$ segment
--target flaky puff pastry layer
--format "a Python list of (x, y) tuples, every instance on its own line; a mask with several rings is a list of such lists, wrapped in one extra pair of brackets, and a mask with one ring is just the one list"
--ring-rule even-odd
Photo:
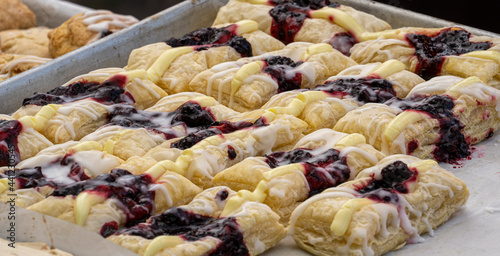
[[(383, 62), (392, 59), (396, 59), (404, 62), (408, 71), (416, 72), (419, 61), (415, 55), (415, 49), (409, 42), (404, 39), (406, 33), (412, 33), (423, 34), (427, 33), (434, 34), (441, 29), (434, 29), (412, 28), (410, 27), (398, 29), (397, 36), (388, 36), (388, 38), (380, 38), (361, 42), (353, 46), (350, 57), (359, 63), (363, 64), (377, 62)], [(489, 42), (493, 44), (487, 51), (474, 51), (477, 52), (486, 52), (487, 54), (480, 53), (480, 55), (475, 55), (474, 52), (458, 55), (453, 55), (445, 56), (443, 63), (440, 67), (439, 75), (452, 75), (462, 77), (478, 76), (484, 83), (489, 82), (498, 87), (498, 74), (500, 70), (499, 61), (500, 39), (482, 36), (473, 36), (469, 37), (471, 42)]]
[[(147, 128), (149, 127), (139, 128), (122, 127), (118, 125), (109, 125), (100, 128), (81, 139), (81, 141), (95, 141), (103, 145), (109, 153), (113, 154), (125, 160), (134, 156), (143, 156), (151, 149), (167, 141), (165, 135)], [(169, 113), (175, 111), (182, 105), (188, 102), (193, 102), (198, 104), (207, 110), (212, 114), (216, 121), (220, 121), (238, 113), (220, 104), (212, 98), (201, 94), (193, 93), (179, 93), (162, 98), (159, 102), (152, 107), (147, 109), (144, 113), (151, 111), (162, 113)], [(176, 134), (179, 137), (183, 137), (189, 134), (190, 128), (180, 125), (169, 127), (171, 120), (166, 119), (155, 122), (164, 122), (162, 128), (167, 129), (172, 128), (172, 134)]]
[[(362, 171), (355, 180), (327, 190), (307, 200), (296, 208), (291, 217), (289, 231), (299, 246), (307, 251), (316, 255), (381, 255), (407, 243), (421, 241), (420, 234), (429, 232), (449, 219), (451, 215), (464, 205), (468, 197), (469, 193), (464, 182), (457, 178), (451, 173), (438, 166), (437, 162), (401, 155), (394, 155), (384, 159), (375, 166)], [(414, 172), (414, 176), (403, 183), (408, 192), (404, 193), (381, 189), (367, 193), (372, 193), (371, 197), (358, 192), (374, 179), (382, 179), (384, 168), (401, 160), (406, 165)], [(375, 198), (385, 198), (379, 201)]]
[[(302, 161), (290, 159), (290, 163), (272, 167), (265, 157), (250, 157), (216, 175), (213, 180), (214, 185), (221, 186), (227, 186), (237, 191), (244, 189), (265, 197), (261, 202), (269, 206), (281, 216), (280, 223), (287, 223), (291, 213), (298, 203), (306, 199), (312, 194), (329, 187), (338, 185), (348, 180), (352, 180), (360, 171), (373, 165), (386, 156), (371, 146), (365, 143), (365, 138), (359, 134), (346, 134), (327, 129), (321, 129), (302, 138), (293, 148), (301, 150), (306, 149), (313, 157)], [(321, 159), (325, 162), (331, 161), (332, 166), (314, 169), (316, 159)], [(323, 157), (331, 149), (336, 150), (341, 158), (335, 162), (330, 154), (331, 159)], [(309, 180), (317, 182), (310, 185)], [(309, 174), (314, 171), (320, 174)], [(302, 155), (296, 155), (298, 160)], [(319, 184), (330, 184), (328, 185), (317, 185)], [(260, 188), (265, 185), (265, 189)]]
[(331, 128), (348, 112), (359, 107), (359, 102), (347, 98), (341, 99), (336, 97), (332, 97), (328, 93), (320, 91), (309, 91), (296, 90), (274, 95), (261, 109), (252, 112), (242, 113), (239, 119), (254, 119), (256, 114), (265, 111), (276, 111), (276, 113), (282, 113), (291, 114), (306, 122), (308, 126), (305, 132), (307, 134), (322, 128)]
[(387, 73), (382, 77), (378, 74), (372, 73), (382, 67), (383, 63), (370, 63), (372, 64), (356, 65), (348, 68), (342, 71), (338, 74), (327, 79), (327, 81), (332, 81), (341, 78), (362, 78), (370, 76), (379, 77), (390, 81), (395, 92), (397, 97), (406, 97), (411, 90), (418, 84), (425, 82), (425, 80), (410, 71), (397, 69), (391, 70), (388, 68)]
[[(167, 169), (176, 171), (189, 179), (195, 184), (203, 188), (207, 188), (212, 186), (212, 178), (221, 171), (239, 162), (248, 157), (260, 156), (273, 151), (277, 148), (286, 147), (293, 144), (302, 137), (302, 134), (308, 125), (299, 119), (289, 115), (267, 115), (271, 118), (263, 118), (266, 125), (259, 127), (251, 127), (225, 134), (214, 135), (204, 139), (195, 144), (191, 147), (182, 151), (176, 148), (171, 148), (170, 145), (174, 140), (170, 140), (155, 148), (154, 148), (144, 156), (160, 162)], [(174, 162), (171, 157), (175, 157)]]
[[(66, 145), (57, 145), (49, 147), (32, 157), (21, 162), (14, 167), (16, 172), (28, 169), (35, 169), (40, 168), (40, 172), (44, 177), (36, 177), (36, 172), (32, 172), (33, 176), (29, 177), (29, 172), (24, 174), (25, 182), (31, 183), (32, 187), (27, 188), (21, 187), (18, 180), (14, 180), (14, 184), (15, 192), (18, 196), (16, 200), (16, 205), (25, 208), (38, 202), (51, 195), (55, 188), (49, 185), (38, 186), (37, 181), (39, 181), (42, 185), (45, 181), (54, 183), (62, 187), (79, 181), (78, 177), (71, 177), (79, 175), (86, 176), (90, 178), (94, 178), (99, 175), (108, 172), (112, 169), (117, 167), (124, 161), (119, 158), (101, 151), (102, 147), (93, 143), (81, 143), (73, 142)], [(0, 184), (0, 201), (8, 201), (10, 191), (5, 187)], [(7, 168), (1, 168), (0, 172), (7, 175), (9, 174)], [(9, 182), (5, 179), (0, 179), (0, 183)], [(65, 148), (60, 146), (66, 146)]]
[[(284, 49), (251, 58), (244, 58), (234, 62), (221, 63), (197, 75), (189, 84), (189, 90), (202, 93), (216, 98), (222, 104), (241, 112), (252, 110), (259, 108), (269, 100), (273, 95), (290, 89), (279, 84), (279, 80), (291, 79), (300, 74), (300, 78), (295, 89), (311, 87), (328, 77), (336, 74), (346, 68), (356, 64), (356, 63), (327, 44), (317, 44), (297, 43), (285, 47)], [(265, 71), (268, 65), (268, 60), (280, 57), (286, 57), (295, 62), (295, 66), (276, 65), (283, 70), (283, 74), (278, 74), (278, 78)], [(293, 83), (293, 81), (288, 81), (284, 83)]]
[[(189, 204), (179, 207), (181, 209), (188, 212), (214, 218), (225, 218), (230, 217), (235, 218), (239, 230), (243, 235), (243, 240), (250, 255), (258, 255), (277, 244), (286, 234), (285, 228), (278, 222), (279, 217), (270, 208), (263, 204), (252, 202), (246, 202), (238, 208), (226, 214), (221, 214), (227, 203), (227, 200), (237, 193), (228, 188), (220, 186), (208, 189), (197, 195)], [(198, 240), (190, 241), (182, 238), (182, 234), (166, 236), (158, 236), (152, 239), (147, 239), (137, 235), (128, 235), (125, 228), (124, 234), (112, 235), (107, 239), (141, 255), (205, 255), (213, 251), (221, 244), (221, 240), (213, 237), (207, 236)]]
[[(252, 4), (251, 1), (237, 0), (230, 0), (227, 4), (220, 9), (214, 22), (214, 25), (225, 23), (234, 22), (247, 19), (253, 20), (259, 23), (259, 29), (269, 34), (271, 33), (272, 18), (268, 12), (273, 8), (269, 3), (261, 4)], [(294, 41), (318, 43), (327, 42), (336, 34), (342, 32), (346, 32), (346, 29), (326, 19), (315, 19), (307, 18), (301, 28), (294, 38)], [(354, 9), (348, 6), (342, 5), (336, 9), (343, 11), (351, 17), (369, 32), (386, 30), (391, 28), (389, 24), (382, 20), (374, 16)]]
[[(104, 197), (97, 191), (84, 189), (78, 196), (68, 195), (64, 197), (56, 196), (50, 196), (26, 208), (31, 210), (77, 224), (98, 233), (102, 232), (107, 224), (114, 223), (119, 227), (123, 227), (127, 222), (128, 217), (122, 202), (112, 197), (108, 198)], [(154, 198), (154, 211), (150, 213), (160, 213), (173, 206), (181, 205), (191, 201), (193, 197), (202, 190), (178, 173), (163, 170), (163, 174), (155, 179), (154, 183), (148, 185), (149, 191), (155, 191)], [(156, 172), (161, 168), (153, 166), (148, 171)]]
[(50, 58), (44, 58), (36, 56), (30, 55), (25, 55), (4, 53), (0, 53), (0, 81), (2, 81), (19, 74), (30, 69), (45, 63), (51, 60)]
[[(145, 69), (149, 71), (154, 67), (162, 66), (153, 81), (170, 94), (190, 91), (188, 85), (195, 75), (212, 67), (220, 63), (230, 61), (234, 61), (242, 57), (236, 50), (229, 46), (212, 47), (205, 50), (196, 50), (194, 46), (186, 46), (173, 48), (163, 43), (156, 43), (133, 50), (130, 56), (125, 70), (138, 69)], [(248, 40), (252, 47), (253, 54), (261, 54), (266, 52), (278, 50), (284, 47), (282, 43), (270, 36), (258, 30), (256, 30), (240, 35)], [(176, 56), (167, 64), (161, 63), (166, 55)]]
[[(146, 70), (133, 70), (127, 71), (121, 68), (105, 68), (103, 69), (97, 69), (86, 74), (75, 77), (61, 86), (66, 87), (77, 82), (93, 82), (102, 83), (114, 76), (119, 74), (124, 75), (127, 77), (124, 87), (125, 91), (131, 93), (134, 99), (134, 105), (137, 109), (142, 110), (151, 107), (159, 100), (167, 95), (164, 91), (152, 82), (148, 80)], [(18, 119), (24, 116), (31, 115), (35, 115), (40, 110), (42, 106), (29, 104), (22, 107), (12, 114), (14, 118)]]
[[(29, 158), (34, 156), (42, 150), (53, 145), (53, 143), (40, 133), (28, 124), (22, 122), (18, 122), (19, 128), (20, 126), (20, 131), (16, 139), (17, 145), (11, 144), (15, 141), (5, 141), (9, 138), (3, 138), (1, 141), (2, 144), (6, 145), (5, 150), (12, 150), (9, 154), (10, 156), (14, 151), (18, 151), (17, 152), (19, 158), (13, 156), (7, 157), (1, 161), (6, 163), (2, 166), (7, 166), (9, 161), (16, 159), (17, 162), (13, 163), (11, 162), (10, 164), (14, 165), (18, 162)], [(15, 120), (11, 117), (6, 115), (0, 114), (0, 120), (12, 121)], [(13, 149), (12, 146), (17, 147), (17, 150)]]
[(418, 85), (410, 91), (408, 97), (416, 95), (447, 95), (454, 99), (455, 105), (453, 111), (454, 115), (458, 117), (461, 123), (465, 125), (463, 129), (464, 135), (470, 144), (476, 144), (492, 136), (500, 127), (500, 90), (487, 85), (477, 77), (471, 77), (466, 79), (455, 76), (440, 76)]

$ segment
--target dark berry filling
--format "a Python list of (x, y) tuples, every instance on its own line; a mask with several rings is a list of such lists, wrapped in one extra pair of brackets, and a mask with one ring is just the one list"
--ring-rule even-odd
[(228, 147), (228, 156), (230, 160), (232, 160), (236, 158), (237, 156), (237, 154), (234, 148), (235, 147), (230, 146), (229, 144)]
[(131, 106), (118, 106), (107, 116), (108, 123), (124, 127), (137, 128), (144, 128), (152, 130), (158, 133), (164, 134), (167, 139), (175, 138), (178, 137), (177, 132), (171, 128), (175, 126), (182, 126), (187, 132), (195, 132), (202, 128), (207, 128), (216, 121), (209, 109), (205, 108), (194, 102), (186, 102), (174, 111), (172, 112), (164, 112), (142, 111), (138, 110)]
[(73, 154), (66, 154), (66, 155), (46, 165), (27, 169), (15, 169), (16, 183), (19, 189), (49, 186), (55, 189), (63, 187), (69, 184), (85, 180), (90, 179), (85, 173), (83, 169), (74, 159)]
[(395, 193), (408, 193), (408, 188), (406, 183), (411, 181), (415, 181), (417, 177), (417, 172), (410, 169), (408, 167), (404, 162), (400, 161), (396, 161), (388, 165), (382, 169), (381, 174), (382, 178), (380, 180), (374, 178), (368, 182), (365, 186), (357, 188), (356, 189), (357, 192), (364, 194), (381, 189)]
[[(147, 174), (137, 175), (133, 175), (126, 170), (120, 169), (113, 169), (110, 173), (102, 174), (95, 178), (68, 185), (62, 188), (57, 189), (53, 192), (53, 196), (64, 197), (68, 195), (72, 195), (76, 196), (83, 192), (92, 193), (96, 193), (107, 198), (112, 198), (116, 199), (122, 203), (122, 209), (125, 213), (127, 217), (125, 226), (131, 226), (144, 221), (151, 216), (154, 211), (155, 203), (154, 204), (155, 192), (150, 190), (150, 186), (153, 182), (152, 178)], [(112, 233), (112, 225), (108, 225), (103, 230), (108, 234)]]
[[(301, 88), (302, 78), (302, 73), (292, 71), (304, 62), (295, 62), (291, 59), (287, 57), (279, 56), (271, 56), (265, 60), (266, 64), (263, 69), (263, 71), (271, 76), (278, 84), (278, 93)], [(286, 74), (290, 72), (292, 74)]]
[(229, 195), (229, 193), (227, 189), (222, 189), (218, 191), (215, 197), (216, 200), (220, 202), (221, 202), (227, 199)]
[(16, 120), (0, 120), (0, 166), (14, 166), (21, 161), (18, 145), (18, 137), (21, 132), (23, 128), (20, 122)]
[(471, 153), (470, 146), (462, 132), (464, 125), (460, 123), (457, 117), (453, 115), (453, 110), (454, 104), (453, 99), (446, 96), (436, 95), (427, 97), (418, 95), (413, 97), (404, 99), (394, 98), (386, 102), (386, 104), (398, 107), (404, 111), (407, 110), (411, 110), (422, 111), (428, 114), (429, 116), (438, 120), (440, 124), (440, 131), (439, 129), (440, 138), (436, 143), (436, 147), (432, 153), (434, 157), (437, 161), (452, 163), (469, 156)]
[(330, 39), (329, 44), (335, 49), (347, 56), (350, 56), (350, 50), (354, 45), (358, 43), (358, 40), (350, 33), (346, 32), (342, 32), (336, 34)]
[(306, 18), (310, 18), (308, 12), (312, 9), (298, 6), (288, 3), (277, 5), (277, 6), (270, 10), (270, 15), (273, 19), (271, 27), (271, 34), (272, 36), (286, 44), (293, 42), (296, 35), (301, 28)]
[[(239, 130), (251, 127), (259, 127), (268, 125), (259, 118), (255, 123), (242, 121), (234, 123), (227, 121), (216, 121), (215, 118), (208, 108), (202, 107), (197, 103), (193, 102), (187, 102), (172, 112), (164, 112), (142, 111), (138, 110), (131, 106), (116, 106), (112, 112), (107, 116), (108, 124), (118, 125), (123, 127), (138, 128), (144, 128), (165, 135), (166, 139), (170, 139), (185, 135), (185, 137), (171, 144), (171, 148), (178, 148), (183, 150), (191, 147), (200, 141), (208, 137), (220, 134), (230, 133)], [(180, 126), (184, 132), (178, 131)]]
[(235, 217), (217, 218), (197, 214), (175, 207), (173, 207), (163, 213), (150, 218), (147, 223), (142, 223), (136, 226), (119, 230), (116, 235), (122, 234), (140, 236), (147, 239), (153, 239), (158, 236), (167, 235), (179, 236), (188, 241), (196, 241), (208, 237), (213, 237), (222, 241), (217, 248), (207, 255), (215, 256), (250, 255), (244, 241), (243, 236)]
[(463, 54), (474, 51), (489, 49), (493, 44), (489, 42), (473, 42), (469, 41), (471, 34), (464, 30), (457, 30), (445, 29), (435, 36), (429, 36), (421, 34), (407, 34), (406, 39), (415, 49), (415, 56), (417, 57), (418, 61), (415, 72), (423, 78), (427, 80), (440, 74), (443, 63), (446, 56)]
[(181, 38), (172, 38), (165, 41), (168, 45), (173, 47), (188, 46), (194, 46), (197, 51), (205, 50), (212, 47), (229, 46), (233, 48), (244, 57), (252, 56), (252, 46), (245, 38), (237, 35), (236, 33), (237, 25), (234, 24), (223, 28), (201, 28), (185, 35)]
[(340, 151), (333, 149), (328, 149), (327, 151), (317, 155), (314, 155), (312, 150), (299, 148), (288, 152), (274, 152), (265, 156), (267, 164), (272, 168), (294, 163), (304, 163), (305, 171), (305, 176), (310, 188), (309, 195), (310, 196), (317, 194), (330, 187), (336, 186), (348, 180), (350, 176), (350, 170), (347, 165), (346, 158), (340, 156)]
[(324, 7), (328, 7), (335, 8), (339, 7), (341, 5), (339, 3), (327, 0), (271, 0), (268, 2), (272, 5), (276, 5), (274, 6), (281, 4), (288, 3), (303, 7), (308, 7), (314, 10), (320, 9)]
[(73, 83), (67, 86), (60, 86), (46, 93), (38, 93), (28, 98), (24, 99), (23, 105), (37, 105), (42, 106), (50, 104), (63, 104), (84, 99), (92, 99), (103, 104), (111, 104), (122, 103), (133, 104), (135, 101), (132, 95), (124, 89), (127, 79), (127, 77), (123, 75), (115, 75), (102, 83), (94, 82), (89, 82), (84, 80)]
[(319, 9), (326, 7), (336, 8), (340, 6), (338, 3), (327, 0), (315, 0), (311, 1), (307, 0), (293, 0), (289, 1), (285, 0), (271, 0), (270, 3), (277, 6), (270, 10), (270, 15), (273, 19), (271, 27), (271, 35), (286, 44), (288, 44), (294, 41), (295, 36), (301, 28), (306, 18), (310, 18), (309, 11)]
[(325, 91), (333, 95), (333, 96), (342, 98), (346, 95), (348, 95), (363, 103), (382, 103), (396, 96), (396, 94), (390, 81), (373, 77), (366, 77), (362, 78), (342, 78), (335, 80), (326, 82), (322, 85), (317, 86), (314, 90), (319, 91)]
[(110, 221), (112, 222), (108, 222), (103, 225), (100, 231), (100, 233), (103, 237), (107, 237), (113, 234), (117, 231), (119, 227), (118, 228), (118, 223), (115, 221)]

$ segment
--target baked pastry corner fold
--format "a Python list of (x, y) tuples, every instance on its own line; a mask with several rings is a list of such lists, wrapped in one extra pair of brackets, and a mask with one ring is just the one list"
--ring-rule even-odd
[(414, 157), (402, 155), (394, 155), (381, 160), (376, 166), (366, 169), (359, 173), (355, 180), (343, 184), (337, 187), (328, 189), (317, 195), (310, 198), (297, 207), (292, 215), (289, 227), (289, 232), (301, 248), (315, 255), (381, 255), (407, 243), (422, 242), (421, 234), (429, 232), (445, 222), (464, 205), (468, 198), (469, 194), (466, 184), (451, 173), (440, 167), (434, 160), (421, 160)]
[(172, 208), (159, 215), (153, 216), (145, 223), (121, 230), (107, 239), (141, 255), (149, 256), (160, 255), (182, 255), (191, 256), (221, 253), (235, 255), (258, 255), (275, 245), (286, 236), (285, 228), (278, 222), (279, 216), (264, 204), (249, 201), (230, 211), (222, 214), (223, 210), (228, 203), (228, 199), (232, 197), (237, 193), (228, 188), (220, 186), (208, 189), (199, 194), (187, 205)]

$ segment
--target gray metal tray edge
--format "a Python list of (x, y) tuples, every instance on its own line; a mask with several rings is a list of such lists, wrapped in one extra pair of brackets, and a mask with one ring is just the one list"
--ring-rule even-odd
[[(161, 41), (173, 36), (179, 36), (198, 28), (210, 26), (215, 18), (218, 8), (226, 4), (228, 0), (201, 0), (197, 1), (187, 0), (143, 20), (135, 25), (109, 36), (104, 40), (100, 40), (31, 70), (0, 83), (0, 113), (11, 113), (19, 107), (23, 99), (31, 95), (35, 92), (44, 92), (63, 84), (78, 75), (84, 74), (96, 69), (108, 67), (125, 67), (129, 54), (134, 49), (152, 43)], [(339, 2), (373, 14), (389, 22), (393, 27), (410, 26), (435, 27), (453, 26), (458, 24), (387, 5), (365, 0), (340, 0)], [(484, 35), (500, 37), (500, 35), (471, 27), (460, 25), (478, 35)]]

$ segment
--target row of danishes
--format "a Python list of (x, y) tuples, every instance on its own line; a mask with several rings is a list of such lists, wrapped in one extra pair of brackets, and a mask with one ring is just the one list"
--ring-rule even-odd
[[(227, 252), (232, 255), (259, 254), (278, 243), (289, 231), (302, 248), (319, 255), (356, 253), (381, 254), (408, 242), (419, 242), (419, 234), (430, 231), (445, 221), (464, 204), (468, 196), (465, 184), (432, 161), (399, 154), (453, 161), (468, 154), (469, 146), (491, 136), (498, 128), (500, 121), (500, 92), (478, 77), (440, 76), (427, 81), (406, 70), (407, 65), (397, 60), (361, 65), (325, 44), (293, 43), (286, 46), (261, 31), (250, 21), (240, 21), (230, 29), (250, 42), (254, 57), (244, 58), (233, 48), (225, 46), (200, 50), (195, 47), (171, 47), (163, 43), (146, 46), (133, 52), (128, 67), (99, 70), (77, 78), (50, 94), (40, 94), (26, 100), (22, 108), (2, 122), (4, 146), (16, 144), (19, 159), (16, 183), (19, 205), (98, 231), (112, 241), (143, 255), (181, 254), (198, 255)], [(446, 140), (462, 137), (463, 147), (452, 152)], [(300, 88), (313, 88), (288, 91), (286, 86), (298, 82)], [(8, 187), (7, 180), (3, 178), (1, 187), (5, 197)], [(98, 89), (74, 93), (82, 87)]]

